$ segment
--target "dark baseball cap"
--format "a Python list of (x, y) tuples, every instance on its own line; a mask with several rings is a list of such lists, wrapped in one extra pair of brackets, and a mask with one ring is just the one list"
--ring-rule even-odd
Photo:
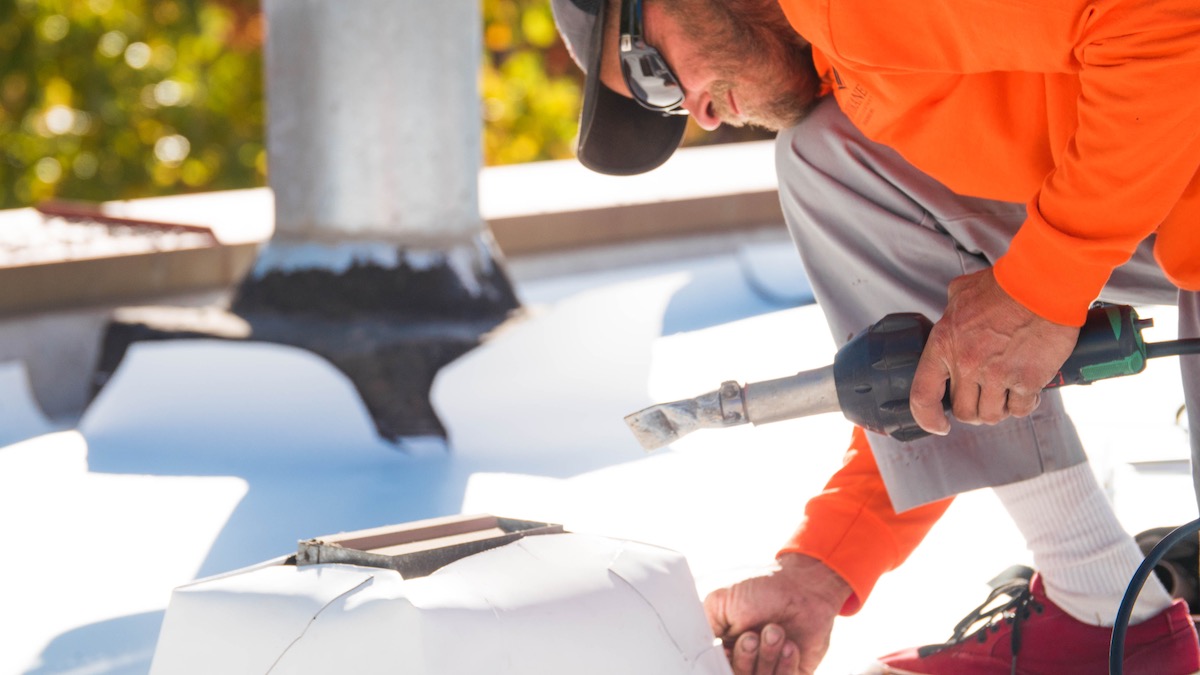
[(603, 38), (607, 0), (551, 0), (555, 21), (572, 57), (586, 74), (578, 140), (577, 155), (583, 166), (600, 173), (614, 175), (632, 175), (646, 172), (659, 166), (669, 158), (680, 144), (686, 127), (687, 116), (667, 115), (644, 108), (632, 99), (611, 90), (601, 82), (600, 75), (604, 43)]

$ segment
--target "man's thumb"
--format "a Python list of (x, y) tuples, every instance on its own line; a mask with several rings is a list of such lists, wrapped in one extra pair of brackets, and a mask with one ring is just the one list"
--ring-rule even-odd
[(704, 600), (704, 607), (710, 627), (714, 635), (719, 638), (727, 636), (731, 626), (727, 612), (730, 595), (730, 588), (720, 588), (710, 593)]

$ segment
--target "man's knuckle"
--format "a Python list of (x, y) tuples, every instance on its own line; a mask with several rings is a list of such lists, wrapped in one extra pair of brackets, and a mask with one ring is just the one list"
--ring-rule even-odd
[(1025, 395), (1015, 396), (1010, 399), (1010, 412), (1015, 417), (1027, 417), (1037, 408), (1040, 402), (1040, 396), (1035, 393), (1031, 395)]
[(998, 359), (992, 359), (979, 365), (980, 380), (997, 385), (1007, 384), (1012, 378), (1010, 365)]

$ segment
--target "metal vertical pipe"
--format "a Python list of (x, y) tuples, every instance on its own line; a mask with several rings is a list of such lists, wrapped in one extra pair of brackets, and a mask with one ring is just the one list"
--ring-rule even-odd
[(268, 29), (265, 58), (268, 107), (269, 182), (276, 198), (276, 235), (277, 239), (334, 242), (359, 241), (385, 242), (436, 248), (469, 240), (483, 229), (478, 203), (477, 177), (481, 167), (481, 120), (479, 112), (478, 76), (481, 53), (481, 17), (477, 0), (268, 0), (263, 3)]

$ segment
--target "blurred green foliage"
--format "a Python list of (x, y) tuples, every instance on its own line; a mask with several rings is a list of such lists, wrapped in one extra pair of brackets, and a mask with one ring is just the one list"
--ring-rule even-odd
[(483, 143), (485, 164), (509, 164), (571, 156), (577, 127), (583, 78), (558, 35), (548, 0), (483, 0), (484, 38), (484, 62), (481, 74), (481, 88), (484, 123)]
[(54, 197), (87, 200), (101, 200), (263, 185), (267, 161), (263, 145), (264, 112), (261, 64), (263, 29), (257, 0), (3, 0), (0, 11), (0, 207), (27, 205)]
[[(53, 198), (99, 201), (265, 185), (267, 168), (262, 70), (264, 27), (258, 0), (0, 0), (0, 208), (29, 205)], [(571, 157), (577, 128), (582, 76), (557, 34), (548, 0), (482, 0), (484, 55), (481, 73), (484, 164), (492, 165)], [(756, 137), (756, 132), (733, 130), (704, 135), (693, 124), (684, 143), (694, 144)]]

